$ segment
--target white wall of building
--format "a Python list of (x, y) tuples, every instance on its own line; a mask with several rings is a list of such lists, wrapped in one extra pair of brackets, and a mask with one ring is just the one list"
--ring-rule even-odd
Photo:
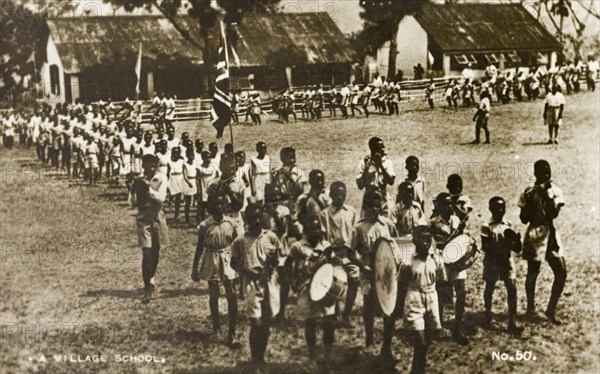
[[(50, 103), (65, 102), (65, 78), (63, 65), (52, 37), (50, 36), (48, 40), (46, 52), (47, 54), (47, 60), (43, 65), (41, 69), (41, 73), (42, 91), (44, 99)], [(55, 64), (58, 67), (58, 71), (60, 94), (57, 95), (52, 93), (50, 67)]]
[(413, 76), (413, 67), (420, 63), (426, 71), (428, 66), (428, 39), (427, 32), (421, 26), (413, 16), (406, 16), (401, 21), (398, 28), (397, 39), (397, 49), (398, 53), (396, 59), (396, 70), (403, 70), (405, 78)]

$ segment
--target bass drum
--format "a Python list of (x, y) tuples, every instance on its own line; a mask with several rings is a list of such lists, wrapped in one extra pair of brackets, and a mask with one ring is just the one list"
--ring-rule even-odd
[(394, 312), (396, 304), (398, 291), (398, 272), (401, 261), (401, 253), (399, 248), (395, 241), (387, 238), (380, 238), (374, 243), (375, 254), (373, 266), (374, 276), (374, 284), (379, 305), (384, 315), (389, 316)]
[(328, 263), (321, 266), (315, 273), (311, 281), (309, 292), (310, 299), (315, 302), (320, 303), (325, 306), (328, 306), (332, 305), (339, 300), (343, 300), (346, 294), (348, 281), (347, 274), (341, 266), (334, 266)]
[(450, 266), (454, 271), (459, 272), (470, 268), (474, 263), (478, 256), (479, 251), (475, 241), (468, 235), (464, 234), (458, 236), (450, 241), (444, 248), (442, 251), (442, 259), (446, 265)]

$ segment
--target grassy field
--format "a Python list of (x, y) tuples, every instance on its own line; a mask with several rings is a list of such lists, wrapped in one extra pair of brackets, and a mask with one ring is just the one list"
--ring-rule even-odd
[[(151, 305), (141, 305), (141, 255), (135, 234), (134, 212), (127, 207), (124, 189), (101, 184), (93, 189), (41, 168), (33, 158), (33, 150), (0, 150), (0, 164), (2, 172), (0, 218), (1, 251), (0, 272), (0, 373), (38, 372), (179, 373), (244, 373), (249, 371), (248, 323), (243, 316), (239, 324), (243, 348), (234, 352), (210, 335), (207, 283), (193, 283), (189, 277), (196, 240), (196, 229), (176, 225), (170, 229), (172, 246), (162, 252), (157, 277), (159, 290)], [(420, 158), (427, 183), (427, 215), (431, 208), (431, 197), (445, 189), (446, 176), (457, 171), (463, 176), (465, 192), (470, 195), (475, 206), (469, 229), (475, 232), (488, 216), (487, 201), (496, 194), (508, 200), (507, 217), (522, 231), (516, 204), (520, 192), (532, 181), (532, 162), (543, 157), (551, 162), (555, 183), (563, 188), (568, 202), (557, 222), (565, 243), (569, 278), (557, 313), (568, 322), (558, 328), (544, 321), (532, 322), (519, 319), (526, 331), (521, 339), (511, 339), (506, 333), (506, 292), (498, 283), (494, 301), (496, 331), (478, 329), (483, 311), (481, 261), (471, 269), (467, 283), (467, 318), (471, 343), (467, 348), (444, 339), (430, 348), (428, 367), (429, 372), (599, 372), (599, 289), (598, 274), (600, 234), (599, 225), (599, 95), (586, 93), (569, 96), (559, 146), (548, 146), (546, 129), (542, 124), (542, 101), (493, 107), (490, 122), (492, 145), (468, 145), (474, 136), (471, 110), (425, 109), (423, 103), (406, 105), (400, 116), (281, 124), (272, 119), (260, 127), (234, 126), (235, 146), (251, 154), (257, 141), (266, 140), (271, 154), (277, 160), (280, 147), (295, 146), (299, 164), (306, 170), (317, 168), (323, 170), (329, 183), (339, 179), (349, 185), (348, 202), (357, 207), (361, 196), (354, 183), (356, 165), (368, 153), (367, 138), (377, 135), (383, 138), (400, 180), (404, 176), (403, 160), (412, 153)], [(267, 352), (268, 370), (273, 373), (311, 373), (325, 370), (307, 358), (301, 321), (296, 320), (294, 306), (290, 307), (291, 325), (274, 327)], [(338, 330), (331, 372), (348, 373), (382, 372), (374, 350), (363, 349), (364, 333), (359, 326), (353, 330)], [(547, 302), (552, 279), (550, 268), (544, 263), (538, 284), (538, 308), (542, 311)], [(395, 369), (402, 373), (409, 371), (412, 348), (396, 339), (393, 350), (400, 361)], [(204, 124), (182, 124), (180, 128), (208, 142), (214, 138), (214, 129)], [(524, 282), (527, 264), (520, 259), (517, 264), (519, 313), (525, 310)], [(530, 361), (492, 360), (493, 352), (515, 355), (517, 351), (531, 351)], [(149, 354), (158, 362), (145, 363), (120, 362), (125, 355)], [(376, 324), (376, 344), (381, 341), (381, 319)], [(360, 306), (355, 309), (353, 320), (360, 326)], [(93, 355), (101, 356), (98, 362), (80, 362)], [(225, 299), (221, 299), (221, 312), (226, 313)]]

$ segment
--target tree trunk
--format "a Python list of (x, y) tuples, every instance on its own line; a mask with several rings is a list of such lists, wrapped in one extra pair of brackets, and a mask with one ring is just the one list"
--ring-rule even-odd
[(390, 41), (389, 55), (388, 66), (388, 73), (387, 75), (388, 81), (392, 81), (396, 74), (396, 69), (397, 47), (397, 37), (398, 23), (396, 23), (391, 34)]

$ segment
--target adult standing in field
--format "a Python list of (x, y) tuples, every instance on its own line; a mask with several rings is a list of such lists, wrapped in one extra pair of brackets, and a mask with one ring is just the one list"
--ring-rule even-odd
[(520, 196), (518, 205), (521, 209), (520, 216), (522, 223), (529, 225), (525, 233), (523, 244), (523, 258), (528, 261), (528, 267), (525, 285), (527, 300), (527, 315), (531, 317), (537, 316), (535, 308), (535, 293), (536, 281), (540, 270), (542, 259), (546, 259), (554, 274), (554, 279), (549, 302), (545, 314), (549, 321), (557, 326), (563, 323), (556, 315), (556, 307), (565, 285), (567, 274), (566, 265), (564, 257), (564, 248), (559, 234), (554, 224), (554, 220), (558, 217), (561, 208), (565, 205), (565, 201), (562, 190), (552, 183), (550, 164), (545, 160), (537, 160), (534, 165), (534, 173), (536, 180), (533, 186), (528, 187)]
[(142, 274), (144, 285), (144, 295), (143, 302), (148, 303), (151, 299), (155, 287), (154, 278), (157, 269), (159, 258), (159, 249), (166, 248), (169, 244), (168, 230), (162, 206), (166, 198), (167, 184), (167, 176), (157, 172), (158, 166), (158, 158), (154, 155), (148, 154), (143, 156), (142, 160), (143, 176), (135, 180), (132, 186), (131, 202), (133, 207), (137, 207), (138, 211), (136, 218), (139, 244), (142, 249)]
[(386, 158), (385, 146), (382, 139), (378, 137), (372, 137), (369, 142), (370, 155), (365, 156), (360, 162), (358, 168), (358, 173), (356, 179), (357, 186), (361, 190), (365, 190), (365, 194), (370, 191), (374, 191), (380, 194), (383, 198), (383, 203), (382, 208), (384, 213), (387, 214), (388, 206), (386, 187), (393, 185), (396, 177), (393, 166), (392, 161)]
[(565, 102), (565, 98), (561, 91), (560, 85), (554, 84), (551, 92), (547, 94), (546, 99), (543, 117), (548, 128), (549, 137), (548, 144), (558, 144), (558, 131), (564, 120), (562, 120)]

